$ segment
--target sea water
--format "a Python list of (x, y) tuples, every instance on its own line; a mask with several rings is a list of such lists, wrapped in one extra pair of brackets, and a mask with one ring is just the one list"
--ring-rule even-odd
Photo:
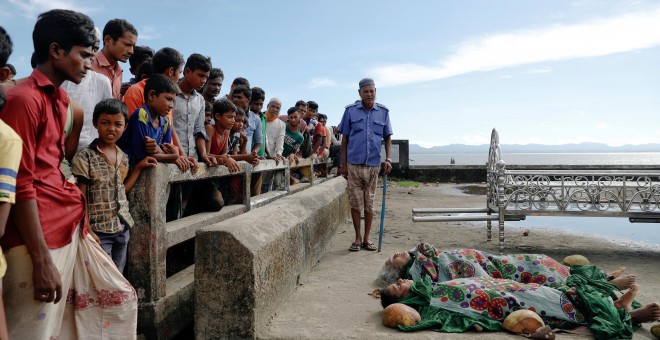
[[(503, 153), (500, 158), (508, 164), (519, 165), (628, 165), (658, 165), (660, 169), (660, 152), (630, 152), (628, 153)], [(485, 165), (488, 159), (488, 154), (409, 154), (410, 166), (437, 165), (449, 165), (453, 157), (456, 165)]]
[[(592, 236), (596, 235), (624, 243), (632, 242), (637, 245), (651, 247), (660, 249), (660, 223), (630, 223), (627, 218), (591, 217), (539, 216), (528, 216), (526, 220), (514, 222), (506, 222), (506, 226), (525, 228), (541, 228), (551, 230), (560, 230), (573, 233)], [(508, 164), (525, 165), (657, 165), (660, 170), (660, 153), (638, 152), (628, 153), (505, 153), (500, 157)], [(455, 161), (455, 165), (486, 165), (488, 154), (410, 154), (410, 165), (420, 166), (427, 165), (449, 165), (452, 157)]]

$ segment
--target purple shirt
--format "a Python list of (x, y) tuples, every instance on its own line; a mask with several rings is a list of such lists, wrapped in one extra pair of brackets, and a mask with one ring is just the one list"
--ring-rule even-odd
[(338, 129), (344, 136), (348, 136), (347, 155), (347, 162), (351, 164), (360, 165), (379, 166), (381, 161), (380, 155), (383, 138), (392, 135), (392, 130), (389, 117), (389, 110), (383, 105), (376, 103), (370, 110), (366, 111), (361, 102), (361, 100), (355, 103), (347, 106)]

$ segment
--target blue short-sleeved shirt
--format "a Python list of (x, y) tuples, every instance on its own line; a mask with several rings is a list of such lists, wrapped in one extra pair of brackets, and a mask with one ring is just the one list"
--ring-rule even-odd
[(168, 117), (159, 117), (159, 125), (156, 129), (151, 122), (151, 115), (146, 104), (136, 110), (129, 119), (126, 130), (122, 136), (119, 144), (122, 149), (129, 156), (130, 166), (135, 165), (147, 156), (146, 149), (144, 143), (145, 137), (148, 136), (156, 141), (160, 147), (164, 143), (171, 143), (172, 139), (171, 124)]
[(255, 144), (259, 144), (263, 143), (262, 129), (261, 124), (261, 119), (259, 115), (249, 110), (247, 114), (248, 126), (244, 128), (247, 138), (247, 144), (246, 152), (250, 154)]
[(380, 155), (383, 138), (392, 135), (392, 130), (389, 115), (389, 110), (384, 106), (377, 103), (368, 111), (364, 108), (361, 101), (355, 103), (347, 106), (338, 129), (343, 135), (348, 136), (347, 155), (347, 162), (351, 164), (360, 165), (379, 166), (381, 161)]

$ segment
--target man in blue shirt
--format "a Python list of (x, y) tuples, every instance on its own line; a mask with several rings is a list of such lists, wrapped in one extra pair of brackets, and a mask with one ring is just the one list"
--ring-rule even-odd
[[(361, 100), (347, 106), (338, 129), (343, 134), (341, 143), (342, 157), (340, 174), (348, 179), (347, 191), (351, 207), (351, 215), (355, 232), (355, 240), (348, 250), (358, 251), (362, 248), (371, 251), (378, 249), (368, 240), (373, 218), (373, 203), (380, 164), (381, 141), (385, 140), (385, 147), (386, 159), (384, 165), (384, 174), (388, 175), (392, 168), (390, 156), (391, 152), (391, 140), (392, 130), (389, 117), (389, 110), (383, 105), (376, 103), (376, 90), (374, 81), (368, 77), (359, 82), (359, 93)], [(362, 236), (360, 223), (362, 210), (364, 210), (365, 220), (365, 227), (364, 236)]]

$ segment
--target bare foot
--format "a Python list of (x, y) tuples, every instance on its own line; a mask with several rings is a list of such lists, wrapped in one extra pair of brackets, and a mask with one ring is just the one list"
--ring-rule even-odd
[(617, 278), (624, 272), (625, 268), (626, 267), (620, 267), (615, 270), (611, 272), (606, 274), (608, 276), (612, 276), (613, 278)]
[(619, 309), (622, 308), (627, 308), (625, 309), (629, 311), (633, 310), (631, 305), (633, 300), (636, 295), (639, 288), (636, 284), (632, 284), (627, 292), (625, 293), (615, 301), (614, 302), (614, 306)]
[(650, 322), (660, 320), (660, 303), (654, 303), (648, 304), (643, 307), (634, 310), (630, 312), (632, 322), (636, 324), (646, 322)]
[(632, 275), (621, 276), (617, 278), (613, 279), (609, 281), (607, 281), (621, 290), (624, 290), (629, 288), (633, 285), (634, 285), (636, 280), (636, 276), (631, 274)]

